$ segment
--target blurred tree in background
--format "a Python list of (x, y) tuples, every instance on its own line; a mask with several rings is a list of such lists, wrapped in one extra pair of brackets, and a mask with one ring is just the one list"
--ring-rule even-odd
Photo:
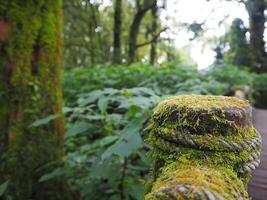
[(245, 5), (249, 15), (249, 21), (250, 25), (249, 29), (250, 35), (250, 57), (251, 61), (250, 65), (251, 65), (253, 71), (260, 72), (267, 72), (267, 55), (265, 49), (264, 33), (265, 25), (266, 20), (265, 13), (267, 7), (267, 3), (266, 0), (248, 0), (246, 1), (244, 0)]
[[(165, 9), (166, 0), (151, 0), (147, 1), (141, 0), (110, 1), (92, 0), (75, 0), (73, 1), (65, 1), (63, 9), (65, 15), (64, 22), (64, 37), (65, 43), (64, 66), (90, 66), (98, 64), (118, 63), (130, 63), (144, 61), (150, 61), (151, 64), (157, 63), (159, 57), (165, 57), (166, 62), (171, 56), (169, 49), (173, 48), (169, 38), (162, 37), (162, 33), (167, 30), (159, 16), (162, 9)], [(265, 19), (264, 12), (266, 9), (266, 1), (262, 0), (225, 0), (228, 1), (235, 1), (244, 4), (249, 16), (249, 27), (245, 27), (241, 19), (234, 20), (232, 25), (226, 36), (226, 42), (229, 47), (225, 56), (225, 60), (233, 64), (242, 65), (249, 65), (252, 71), (261, 72), (266, 72), (266, 60), (265, 43), (263, 35)], [(201, 23), (194, 23), (186, 25), (188, 29), (195, 33), (194, 39), (203, 33), (205, 21)], [(223, 49), (216, 48), (218, 50), (223, 51)]]
[(113, 55), (113, 64), (120, 64), (122, 60), (121, 59), (121, 34), (122, 16), (121, 18), (122, 12), (122, 0), (115, 0), (114, 10), (114, 17), (113, 38), (113, 48), (114, 46)]
[[(249, 29), (248, 27), (249, 38), (247, 54), (247, 58), (244, 58), (244, 56), (241, 56), (240, 51), (237, 55), (237, 49), (238, 43), (243, 46), (244, 49), (245, 45), (245, 28), (240, 20), (234, 20), (233, 24), (229, 33), (230, 37), (230, 42), (232, 50), (229, 51), (229, 54), (232, 54), (232, 58), (234, 62), (239, 62), (243, 60), (247, 66), (248, 64), (251, 70), (258, 73), (267, 72), (267, 56), (265, 48), (264, 32), (265, 28), (266, 17), (264, 12), (266, 11), (267, 7), (267, 0), (226, 0), (229, 1), (236, 1), (244, 5), (248, 13), (249, 19)], [(240, 61), (235, 60), (240, 58), (240, 56), (243, 57)], [(241, 46), (240, 46), (239, 50), (244, 51), (245, 54), (245, 49), (241, 50)], [(232, 40), (235, 40), (234, 45)], [(238, 40), (238, 35), (240, 37)]]
[[(65, 45), (64, 62), (64, 66), (68, 67), (73, 66), (90, 66), (98, 64), (105, 64), (112, 63), (116, 64), (123, 63), (132, 63), (135, 61), (141, 61), (144, 57), (148, 57), (152, 64), (157, 60), (157, 44), (161, 41), (160, 37), (162, 32), (166, 31), (167, 27), (162, 28), (159, 16), (160, 9), (164, 9), (165, 1), (154, 0), (144, 1), (146, 0), (124, 1), (118, 0), (104, 4), (103, 1), (77, 0), (71, 1), (64, 1), (63, 7), (64, 17), (64, 41)], [(139, 48), (142, 53), (137, 52)], [(145, 47), (150, 45), (150, 49)], [(169, 44), (165, 42), (165, 46)]]
[[(112, 56), (110, 49), (112, 42), (112, 37), (113, 33), (111, 24), (112, 16), (111, 10), (107, 7), (102, 8), (100, 2), (93, 3), (90, 1), (84, 0), (74, 0), (72, 1), (63, 1), (64, 23), (64, 42), (65, 46), (64, 59), (64, 65), (68, 64), (68, 66), (87, 66), (104, 63), (108, 60), (111, 60)], [(100, 14), (99, 10), (100, 8), (104, 10)], [(105, 26), (106, 23), (109, 26)]]
[(249, 54), (249, 45), (248, 41), (246, 37), (246, 34), (248, 31), (244, 24), (242, 20), (238, 18), (236, 18), (232, 23), (232, 24), (228, 32), (226, 33), (225, 37), (226, 42), (229, 46), (229, 50), (224, 54), (224, 57), (225, 61), (231, 64), (239, 66), (246, 66), (250, 63)]

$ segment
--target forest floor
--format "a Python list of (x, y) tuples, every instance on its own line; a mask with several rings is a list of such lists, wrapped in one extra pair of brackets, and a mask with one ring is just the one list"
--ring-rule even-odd
[(260, 165), (253, 173), (252, 179), (250, 182), (248, 190), (250, 195), (252, 198), (252, 200), (266, 200), (267, 198), (267, 110), (259, 109), (255, 109), (253, 112), (253, 119), (254, 125), (259, 132), (261, 133), (262, 137), (262, 142), (261, 161)]

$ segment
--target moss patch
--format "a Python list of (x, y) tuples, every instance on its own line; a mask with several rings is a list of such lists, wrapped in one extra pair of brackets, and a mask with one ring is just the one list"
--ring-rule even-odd
[(246, 191), (243, 184), (230, 169), (221, 168), (214, 170), (213, 168), (209, 168), (205, 166), (200, 167), (191, 165), (183, 165), (177, 162), (171, 164), (165, 168), (161, 175), (153, 185), (151, 192), (146, 195), (144, 199), (147, 200), (154, 200), (185, 199), (237, 199), (241, 198), (245, 200), (249, 199)]
[(157, 107), (153, 115), (153, 122), (152, 126), (156, 126), (174, 128), (178, 128), (184, 131), (188, 131), (191, 133), (203, 134), (207, 133), (218, 134), (225, 134), (230, 133), (232, 134), (242, 132), (241, 128), (251, 126), (252, 122), (251, 117), (251, 108), (247, 102), (238, 99), (233, 97), (213, 96), (207, 96), (195, 95), (193, 96), (185, 95), (183, 96), (178, 96), (169, 98), (161, 102)]
[(245, 188), (251, 175), (251, 171), (255, 169), (259, 164), (259, 155), (261, 143), (261, 137), (252, 125), (251, 120), (251, 108), (247, 102), (231, 97), (191, 95), (172, 97), (160, 103), (155, 110), (151, 121), (147, 129), (150, 133), (147, 141), (154, 147), (150, 154), (156, 160), (153, 172), (153, 178), (148, 188), (148, 193), (144, 199), (234, 199), (249, 199)]
[(235, 97), (218, 96), (208, 95), (180, 95), (182, 96), (178, 96), (170, 97), (163, 101), (158, 105), (159, 110), (158, 112), (162, 113), (162, 111), (160, 111), (162, 107), (174, 106), (179, 107), (187, 107), (193, 109), (223, 109), (231, 107), (236, 108), (246, 108), (250, 106), (248, 101), (241, 100)]

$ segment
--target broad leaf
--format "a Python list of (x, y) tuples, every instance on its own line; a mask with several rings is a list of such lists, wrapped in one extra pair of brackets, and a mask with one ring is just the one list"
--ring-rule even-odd
[(65, 133), (65, 138), (66, 138), (78, 135), (79, 134), (83, 133), (88, 130), (89, 130), (90, 126), (91, 128), (90, 124), (89, 124), (85, 122), (79, 122), (77, 123)]
[(139, 133), (139, 129), (140, 130), (145, 119), (144, 117), (139, 117), (141, 118), (137, 118), (128, 123), (128, 124), (120, 133), (120, 137), (118, 141), (113, 145), (111, 146), (103, 153), (102, 158), (103, 159), (105, 159), (109, 157), (114, 154), (117, 155), (124, 157), (126, 157), (128, 156), (134, 151), (141, 146), (142, 142), (142, 139)]
[(105, 137), (99, 141), (100, 148), (101, 147), (109, 145), (114, 142), (118, 139), (118, 136), (107, 136)]
[(143, 199), (143, 197), (145, 190), (144, 186), (140, 181), (132, 180), (131, 181), (129, 184), (129, 186), (128, 191), (131, 196), (135, 199), (138, 200)]
[(125, 138), (120, 140), (116, 143), (107, 149), (102, 156), (103, 160), (104, 159), (112, 155), (113, 154), (118, 155), (122, 157), (127, 157), (135, 150), (139, 147), (141, 146), (142, 142), (142, 138), (141, 138), (139, 133), (137, 132), (131, 132), (133, 133), (129, 133)]
[(8, 186), (9, 182), (10, 181), (8, 181), (4, 182), (4, 183), (0, 185), (0, 197), (3, 196), (3, 195), (5, 192)]
[(99, 109), (103, 114), (105, 112), (108, 106), (108, 103), (109, 99), (104, 97), (103, 97), (99, 99), (97, 103)]
[(85, 106), (94, 102), (103, 95), (103, 92), (100, 90), (96, 90), (88, 94), (89, 97), (85, 98), (87, 99), (82, 98), (78, 100), (78, 104), (83, 107), (84, 106)]
[(55, 115), (51, 115), (45, 118), (34, 121), (30, 126), (31, 127), (37, 127), (39, 126), (48, 124), (49, 122), (60, 117), (61, 116), (57, 114)]
[(63, 114), (68, 113), (73, 111), (73, 109), (69, 107), (63, 107), (62, 112), (65, 113)]
[(58, 168), (54, 170), (51, 172), (51, 173), (43, 175), (39, 180), (39, 182), (42, 182), (47, 181), (54, 178), (62, 176), (64, 173), (64, 171), (62, 169)]

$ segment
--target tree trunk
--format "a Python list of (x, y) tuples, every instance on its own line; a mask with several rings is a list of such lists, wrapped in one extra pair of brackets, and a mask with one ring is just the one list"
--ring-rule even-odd
[[(157, 32), (157, 28), (158, 14), (157, 16), (158, 12), (158, 8), (156, 4), (152, 9), (151, 11), (152, 17), (152, 25), (151, 30), (152, 34), (152, 38), (157, 38), (156, 36)], [(156, 57), (157, 40), (157, 39), (153, 40), (152, 40), (150, 52), (150, 64), (154, 65), (153, 64), (155, 63)]]
[(130, 28), (129, 43), (128, 61), (129, 63), (133, 63), (135, 61), (136, 57), (135, 53), (137, 44), (136, 43), (140, 25), (142, 20), (146, 13), (148, 11), (153, 7), (155, 6), (156, 2), (156, 0), (152, 0), (150, 1), (144, 1), (143, 5), (141, 7), (138, 3), (136, 4), (140, 6), (137, 6), (138, 9), (137, 12), (134, 17), (133, 21)]
[(61, 22), (62, 18), (61, 7), (61, 0), (42, 0), (38, 1), (28, 0), (15, 0), (11, 1), (7, 0), (1, 0), (0, 5), (0, 118), (0, 184), (9, 179), (8, 192), (16, 200), (36, 199), (40, 200), (49, 199), (69, 199), (63, 182), (58, 180), (41, 183), (37, 180), (46, 172), (42, 168), (45, 164), (59, 160), (63, 154), (64, 123), (62, 118), (59, 118), (46, 125), (37, 127), (29, 127), (35, 120), (43, 118), (53, 114), (60, 113), (62, 108), (62, 98), (60, 84), (60, 71), (62, 46), (61, 35)]
[(121, 18), (122, 6), (122, 0), (115, 0), (115, 5), (114, 22), (114, 42), (113, 40), (114, 44), (113, 61), (114, 64), (120, 64), (121, 62), (121, 26), (122, 22)]
[(266, 8), (266, 3), (262, 0), (250, 0), (246, 2), (246, 7), (247, 9), (249, 14), (250, 28), (250, 48), (251, 56), (250, 54), (251, 60), (252, 70), (258, 72), (267, 72), (267, 59), (265, 50), (264, 33), (265, 25), (264, 27), (265, 21), (265, 19), (264, 12)]

